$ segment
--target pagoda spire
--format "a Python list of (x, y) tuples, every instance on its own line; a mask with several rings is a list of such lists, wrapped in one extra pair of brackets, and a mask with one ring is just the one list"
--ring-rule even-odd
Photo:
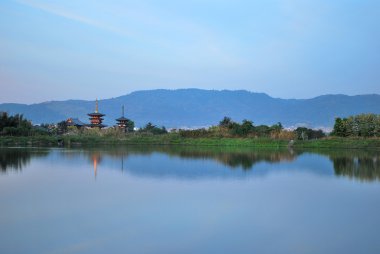
[(96, 99), (96, 104), (95, 113), (98, 113), (98, 99)]
[(122, 105), (122, 117), (124, 117), (124, 105)]

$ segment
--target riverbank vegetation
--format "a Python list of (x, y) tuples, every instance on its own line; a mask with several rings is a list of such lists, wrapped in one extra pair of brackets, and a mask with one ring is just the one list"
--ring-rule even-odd
[(6, 136), (0, 137), (0, 146), (55, 146), (59, 145), (68, 147), (77, 146), (118, 145), (174, 145), (197, 146), (218, 146), (268, 148), (286, 148), (290, 147), (297, 148), (313, 148), (317, 149), (321, 148), (358, 149), (380, 149), (380, 138), (360, 138), (348, 137), (344, 138), (338, 137), (328, 137), (316, 140), (297, 140), (291, 141), (282, 139), (260, 138), (218, 138), (214, 137), (204, 138), (188, 138), (182, 137), (177, 133), (170, 133), (159, 135), (144, 134), (138, 133), (134, 133), (118, 137), (102, 135), (104, 136), (85, 134), (87, 135), (79, 135), (49, 136), (45, 135), (41, 136), (31, 136), (27, 137), (23, 136), (15, 137)]
[(0, 145), (4, 146), (21, 145), (45, 145), (56, 146), (57, 144), (66, 146), (77, 145), (112, 144), (134, 144), (175, 145), (232, 146), (273, 147), (279, 147), (328, 148), (380, 148), (379, 128), (380, 116), (371, 114), (354, 116), (347, 118), (337, 118), (332, 132), (327, 134), (321, 130), (316, 130), (304, 127), (299, 127), (295, 129), (285, 129), (280, 122), (271, 126), (263, 125), (255, 125), (251, 120), (244, 120), (240, 123), (234, 121), (228, 117), (223, 118), (218, 125), (199, 129), (173, 129), (169, 131), (164, 127), (159, 127), (150, 122), (143, 127), (137, 130), (128, 129), (128, 131), (115, 127), (102, 129), (94, 128), (78, 128), (74, 126), (69, 126), (63, 121), (57, 124), (47, 124), (39, 126), (34, 126), (21, 115), (9, 116), (3, 112), (0, 119)]
[(23, 115), (17, 114), (13, 116), (9, 116), (6, 112), (0, 112), (0, 135), (3, 136), (32, 136), (39, 135), (37, 136), (48, 134), (48, 132), (45, 128), (35, 127), (33, 126), (31, 122), (23, 117)]
[(333, 130), (331, 134), (334, 136), (345, 137), (380, 137), (380, 115), (372, 114), (360, 114), (362, 115), (357, 115), (346, 118), (336, 118)]

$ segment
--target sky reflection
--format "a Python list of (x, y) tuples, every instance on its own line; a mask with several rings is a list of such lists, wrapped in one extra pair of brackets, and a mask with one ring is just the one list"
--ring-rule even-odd
[[(9, 149), (0, 149), (2, 163), (6, 169), (0, 176), (0, 253), (244, 253), (379, 253), (380, 247), (377, 238), (380, 226), (380, 221), (376, 219), (380, 213), (377, 152), (330, 152), (324, 151), (316, 153), (281, 150), (224, 149), (163, 147), (125, 147), (121, 148), (78, 149), (58, 149), (44, 150), (40, 153), (33, 149), (24, 149), (20, 156), (20, 151), (12, 150), (16, 155), (9, 157)], [(20, 164), (16, 158), (24, 162)]]

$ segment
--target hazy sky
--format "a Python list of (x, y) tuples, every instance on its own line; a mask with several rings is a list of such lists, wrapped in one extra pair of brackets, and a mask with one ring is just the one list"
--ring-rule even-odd
[(91, 0), (42, 1), (38, 0), (0, 0), (0, 102), (19, 102), (30, 103), (51, 100), (108, 98), (123, 95), (133, 91), (160, 88), (168, 88), (241, 89), (266, 93), (274, 97), (289, 98), (308, 98), (327, 93), (361, 94), (370, 93), (380, 93), (380, 0), (360, 0), (229, 0), (147, 0), (126, 1), (118, 0), (97, 1)]

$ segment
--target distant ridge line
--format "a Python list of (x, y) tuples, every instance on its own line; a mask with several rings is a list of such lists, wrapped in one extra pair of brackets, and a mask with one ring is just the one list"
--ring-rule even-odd
[[(134, 91), (128, 94), (112, 98), (99, 100), (99, 109), (107, 115), (104, 123), (110, 126), (115, 125), (115, 119), (120, 116), (120, 107), (125, 104), (125, 116), (135, 122), (137, 126), (142, 126), (149, 122), (170, 128), (216, 125), (224, 116), (228, 116), (237, 122), (246, 119), (252, 120), (256, 124), (272, 124), (280, 122), (285, 126), (295, 126), (322, 127), (331, 128), (337, 116), (344, 117), (364, 113), (373, 113), (380, 114), (380, 95), (376, 94), (351, 95), (337, 94), (322, 95), (308, 99), (287, 99), (275, 98), (263, 93), (258, 93), (245, 90), (206, 90), (195, 88), (188, 89), (161, 89)], [(54, 123), (70, 118), (78, 118), (86, 123), (88, 113), (93, 111), (94, 100), (82, 100), (74, 99), (59, 101), (51, 101), (31, 104), (11, 103), (0, 104), (0, 111), (5, 111), (11, 114), (20, 113), (35, 123)]]

